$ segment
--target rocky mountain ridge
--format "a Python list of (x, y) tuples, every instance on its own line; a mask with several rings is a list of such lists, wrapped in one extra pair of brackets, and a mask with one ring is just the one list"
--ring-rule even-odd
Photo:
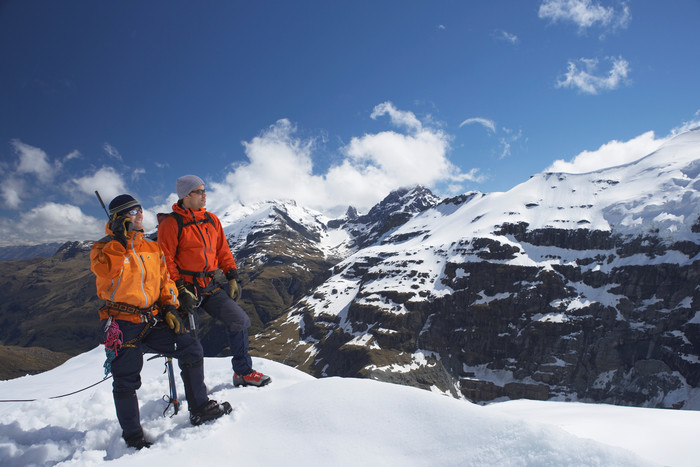
[[(510, 398), (577, 400), (644, 406), (700, 409), (700, 319), (697, 315), (700, 236), (698, 199), (700, 184), (700, 131), (692, 131), (675, 138), (651, 155), (627, 165), (586, 174), (541, 173), (505, 193), (468, 193), (441, 201), (421, 186), (396, 191), (363, 216), (350, 207), (343, 218), (333, 220), (288, 201), (233, 206), (220, 217), (242, 274), (243, 296), (241, 303), (253, 319), (255, 337), (250, 341), (254, 354), (290, 364), (317, 376), (367, 377), (425, 388), (480, 402)], [(208, 355), (224, 354), (225, 335), (203, 320), (203, 344)], [(46, 272), (58, 264), (32, 265)], [(9, 309), (0, 303), (0, 320)], [(1, 343), (17, 344), (0, 334)], [(94, 307), (84, 319), (94, 319)], [(6, 290), (18, 290), (10, 282)]]
[(333, 267), (333, 275), (257, 337), (263, 349), (317, 376), (357, 376), (415, 385), (478, 401), (512, 398), (578, 400), (659, 407), (700, 408), (697, 386), (700, 380), (700, 331), (698, 278), (700, 272), (698, 222), (700, 130), (678, 136), (652, 155), (628, 165), (590, 174), (541, 174), (505, 193), (485, 195), (470, 193), (428, 209)]

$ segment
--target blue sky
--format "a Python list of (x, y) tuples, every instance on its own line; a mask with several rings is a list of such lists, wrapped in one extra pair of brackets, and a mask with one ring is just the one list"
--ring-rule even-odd
[(103, 233), (104, 217), (93, 191), (99, 189), (106, 201), (125, 191), (137, 197), (146, 209), (145, 227), (155, 227), (155, 212), (170, 209), (177, 177), (194, 172), (207, 182), (209, 209), (218, 214), (234, 203), (289, 198), (334, 217), (351, 204), (364, 212), (395, 188), (421, 183), (443, 197), (470, 191), (505, 191), (543, 170), (590, 171), (647, 155), (667, 138), (700, 122), (699, 0), (650, 1), (585, 0), (491, 1), (169, 1), (5, 0), (0, 7), (0, 245), (97, 238)]

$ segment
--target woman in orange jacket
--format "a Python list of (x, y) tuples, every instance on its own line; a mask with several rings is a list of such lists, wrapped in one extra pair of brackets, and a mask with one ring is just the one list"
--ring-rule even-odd
[(113, 396), (118, 420), (122, 429), (122, 436), (129, 447), (139, 449), (152, 445), (145, 439), (140, 422), (139, 406), (136, 391), (141, 385), (140, 373), (143, 365), (143, 352), (149, 351), (176, 358), (179, 364), (192, 424), (196, 425), (219, 417), (230, 410), (230, 405), (209, 400), (204, 380), (202, 347), (195, 338), (187, 334), (176, 309), (178, 302), (175, 284), (170, 278), (161, 249), (157, 243), (143, 237), (142, 208), (132, 196), (124, 194), (116, 197), (109, 205), (110, 220), (105, 229), (107, 236), (94, 243), (91, 252), (91, 269), (96, 277), (97, 295), (106, 301), (99, 313), (105, 335), (105, 345), (116, 352), (116, 357), (108, 351), (108, 357), (115, 357), (109, 363), (113, 378)]

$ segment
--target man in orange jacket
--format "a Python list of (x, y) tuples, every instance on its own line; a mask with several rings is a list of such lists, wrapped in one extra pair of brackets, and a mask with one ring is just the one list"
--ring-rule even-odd
[(94, 243), (91, 252), (91, 269), (96, 277), (97, 296), (107, 301), (99, 313), (105, 335), (105, 346), (109, 347), (108, 361), (113, 377), (113, 396), (118, 420), (122, 429), (122, 436), (128, 446), (140, 449), (153, 444), (145, 439), (140, 422), (139, 406), (136, 391), (141, 385), (140, 373), (143, 365), (143, 352), (149, 351), (176, 358), (179, 364), (192, 424), (197, 425), (220, 417), (231, 410), (227, 401), (221, 404), (208, 399), (203, 370), (203, 351), (200, 343), (186, 332), (176, 309), (178, 303), (175, 284), (170, 278), (161, 249), (158, 244), (143, 237), (142, 208), (132, 196), (126, 194), (115, 197), (109, 204), (110, 219), (105, 228), (107, 236)]
[[(164, 253), (168, 269), (177, 286), (178, 298), (182, 304), (181, 308), (191, 313), (199, 306), (225, 326), (228, 334), (229, 346), (232, 356), (233, 380), (234, 386), (264, 386), (271, 381), (270, 377), (254, 370), (249, 352), (248, 332), (251, 322), (246, 313), (236, 302), (240, 296), (237, 267), (218, 217), (206, 211), (206, 194), (203, 181), (195, 175), (187, 175), (177, 179), (176, 189), (179, 200), (172, 206), (173, 212), (158, 224), (158, 241)], [(214, 276), (217, 269), (221, 269), (228, 282), (221, 284), (217, 283)]]

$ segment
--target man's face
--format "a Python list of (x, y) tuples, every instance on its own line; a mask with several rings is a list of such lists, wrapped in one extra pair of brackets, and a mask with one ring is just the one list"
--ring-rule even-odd
[(204, 189), (204, 185), (200, 185), (187, 195), (183, 200), (183, 206), (188, 209), (196, 210), (202, 208), (206, 205), (206, 194)]

